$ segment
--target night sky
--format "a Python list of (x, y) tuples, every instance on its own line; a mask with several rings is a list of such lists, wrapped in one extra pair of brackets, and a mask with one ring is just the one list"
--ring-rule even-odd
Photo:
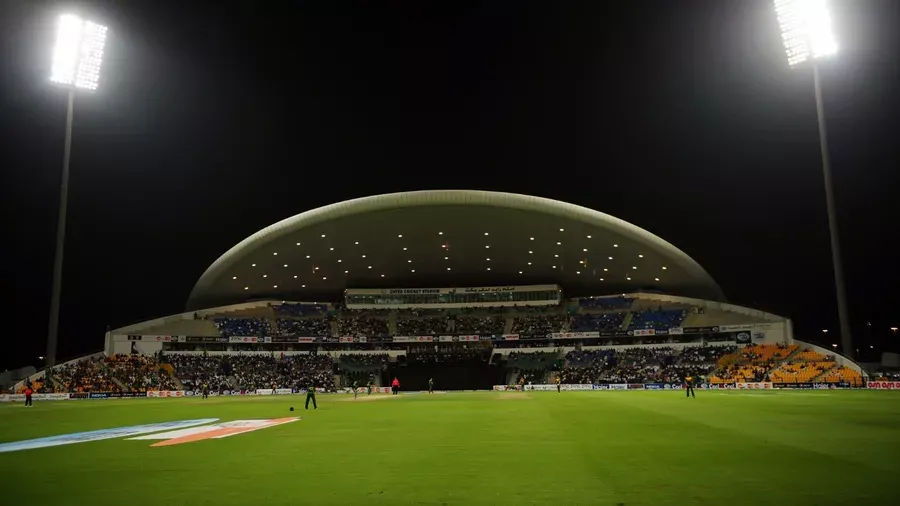
[[(424, 189), (483, 189), (538, 195), (586, 206), (621, 218), (653, 232), (694, 257), (719, 283), (730, 300), (793, 318), (797, 337), (821, 341), (823, 327), (839, 342), (811, 68), (789, 69), (770, 0), (716, 0), (613, 2), (434, 2), (374, 3), (271, 1), (200, 2), (134, 1), (72, 3), (4, 0), (0, 9), (0, 105), (5, 304), (0, 369), (37, 363), (45, 348), (64, 135), (66, 93), (48, 81), (56, 15), (76, 4), (81, 14), (110, 27), (99, 92), (76, 98), (59, 348), (59, 361), (102, 348), (105, 329), (182, 311), (193, 284), (209, 264), (241, 239), (276, 221), (325, 204), (373, 194)], [(900, 181), (898, 25), (900, 1), (832, 0), (840, 54), (821, 65), (849, 302), (857, 347), (874, 353), (897, 344), (887, 329), (900, 324), (898, 249)]]

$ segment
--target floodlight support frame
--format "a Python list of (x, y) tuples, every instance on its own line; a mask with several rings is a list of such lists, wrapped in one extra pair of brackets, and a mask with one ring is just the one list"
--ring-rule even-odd
[(847, 356), (853, 358), (854, 354), (847, 304), (839, 237), (839, 229), (836, 215), (829, 153), (827, 139), (827, 129), (822, 96), (820, 72), (817, 59), (813, 57), (812, 61), (819, 136), (828, 217), (836, 296), (841, 336), (841, 344), (843, 353)]
[(46, 366), (50, 368), (56, 364), (56, 360), (58, 337), (58, 326), (64, 253), (67, 213), (67, 201), (73, 117), (75, 91), (74, 87), (69, 87), (68, 98), (63, 166), (60, 187), (60, 198), (56, 239), (52, 289), (47, 339)]

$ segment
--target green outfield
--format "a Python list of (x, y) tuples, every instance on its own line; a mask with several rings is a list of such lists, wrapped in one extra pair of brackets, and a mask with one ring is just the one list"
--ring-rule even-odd
[(575, 392), (411, 394), (354, 399), (348, 395), (319, 395), (319, 410), (302, 410), (302, 396), (193, 399), (151, 399), (43, 402), (28, 410), (20, 404), (0, 406), (0, 443), (93, 430), (190, 419), (253, 420), (299, 416), (301, 420), (222, 438), (180, 442), (172, 439), (132, 440), (120, 438), (0, 453), (4, 505), (121, 505), (384, 504), (444, 504), (761, 505), (892, 504), (897, 500), (897, 477), (900, 472), (900, 392), (834, 391), (702, 392), (693, 400), (684, 399), (681, 392)]

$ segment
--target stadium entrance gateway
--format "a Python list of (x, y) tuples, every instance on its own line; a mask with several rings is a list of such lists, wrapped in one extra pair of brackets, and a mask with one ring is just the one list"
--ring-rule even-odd
[(528, 286), (500, 286), (453, 288), (402, 288), (380, 289), (347, 289), (344, 294), (347, 309), (410, 309), (488, 307), (507, 307), (527, 305), (538, 306), (546, 306), (559, 305), (561, 298), (561, 288), (557, 285), (532, 285)]

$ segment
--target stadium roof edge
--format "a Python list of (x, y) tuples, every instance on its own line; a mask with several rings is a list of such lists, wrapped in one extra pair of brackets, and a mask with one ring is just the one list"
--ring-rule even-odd
[(709, 274), (691, 257), (670, 243), (643, 229), (613, 216), (580, 206), (546, 198), (510, 193), (473, 190), (426, 190), (369, 196), (336, 203), (310, 210), (285, 219), (262, 229), (243, 240), (215, 260), (200, 277), (191, 292), (187, 304), (188, 310), (203, 307), (203, 300), (216, 282), (231, 267), (262, 246), (300, 230), (334, 220), (362, 214), (396, 209), (435, 206), (484, 206), (542, 213), (551, 216), (580, 222), (620, 234), (643, 246), (663, 253), (679, 266), (699, 285), (704, 286), (710, 300), (724, 301), (725, 297), (721, 289)]

